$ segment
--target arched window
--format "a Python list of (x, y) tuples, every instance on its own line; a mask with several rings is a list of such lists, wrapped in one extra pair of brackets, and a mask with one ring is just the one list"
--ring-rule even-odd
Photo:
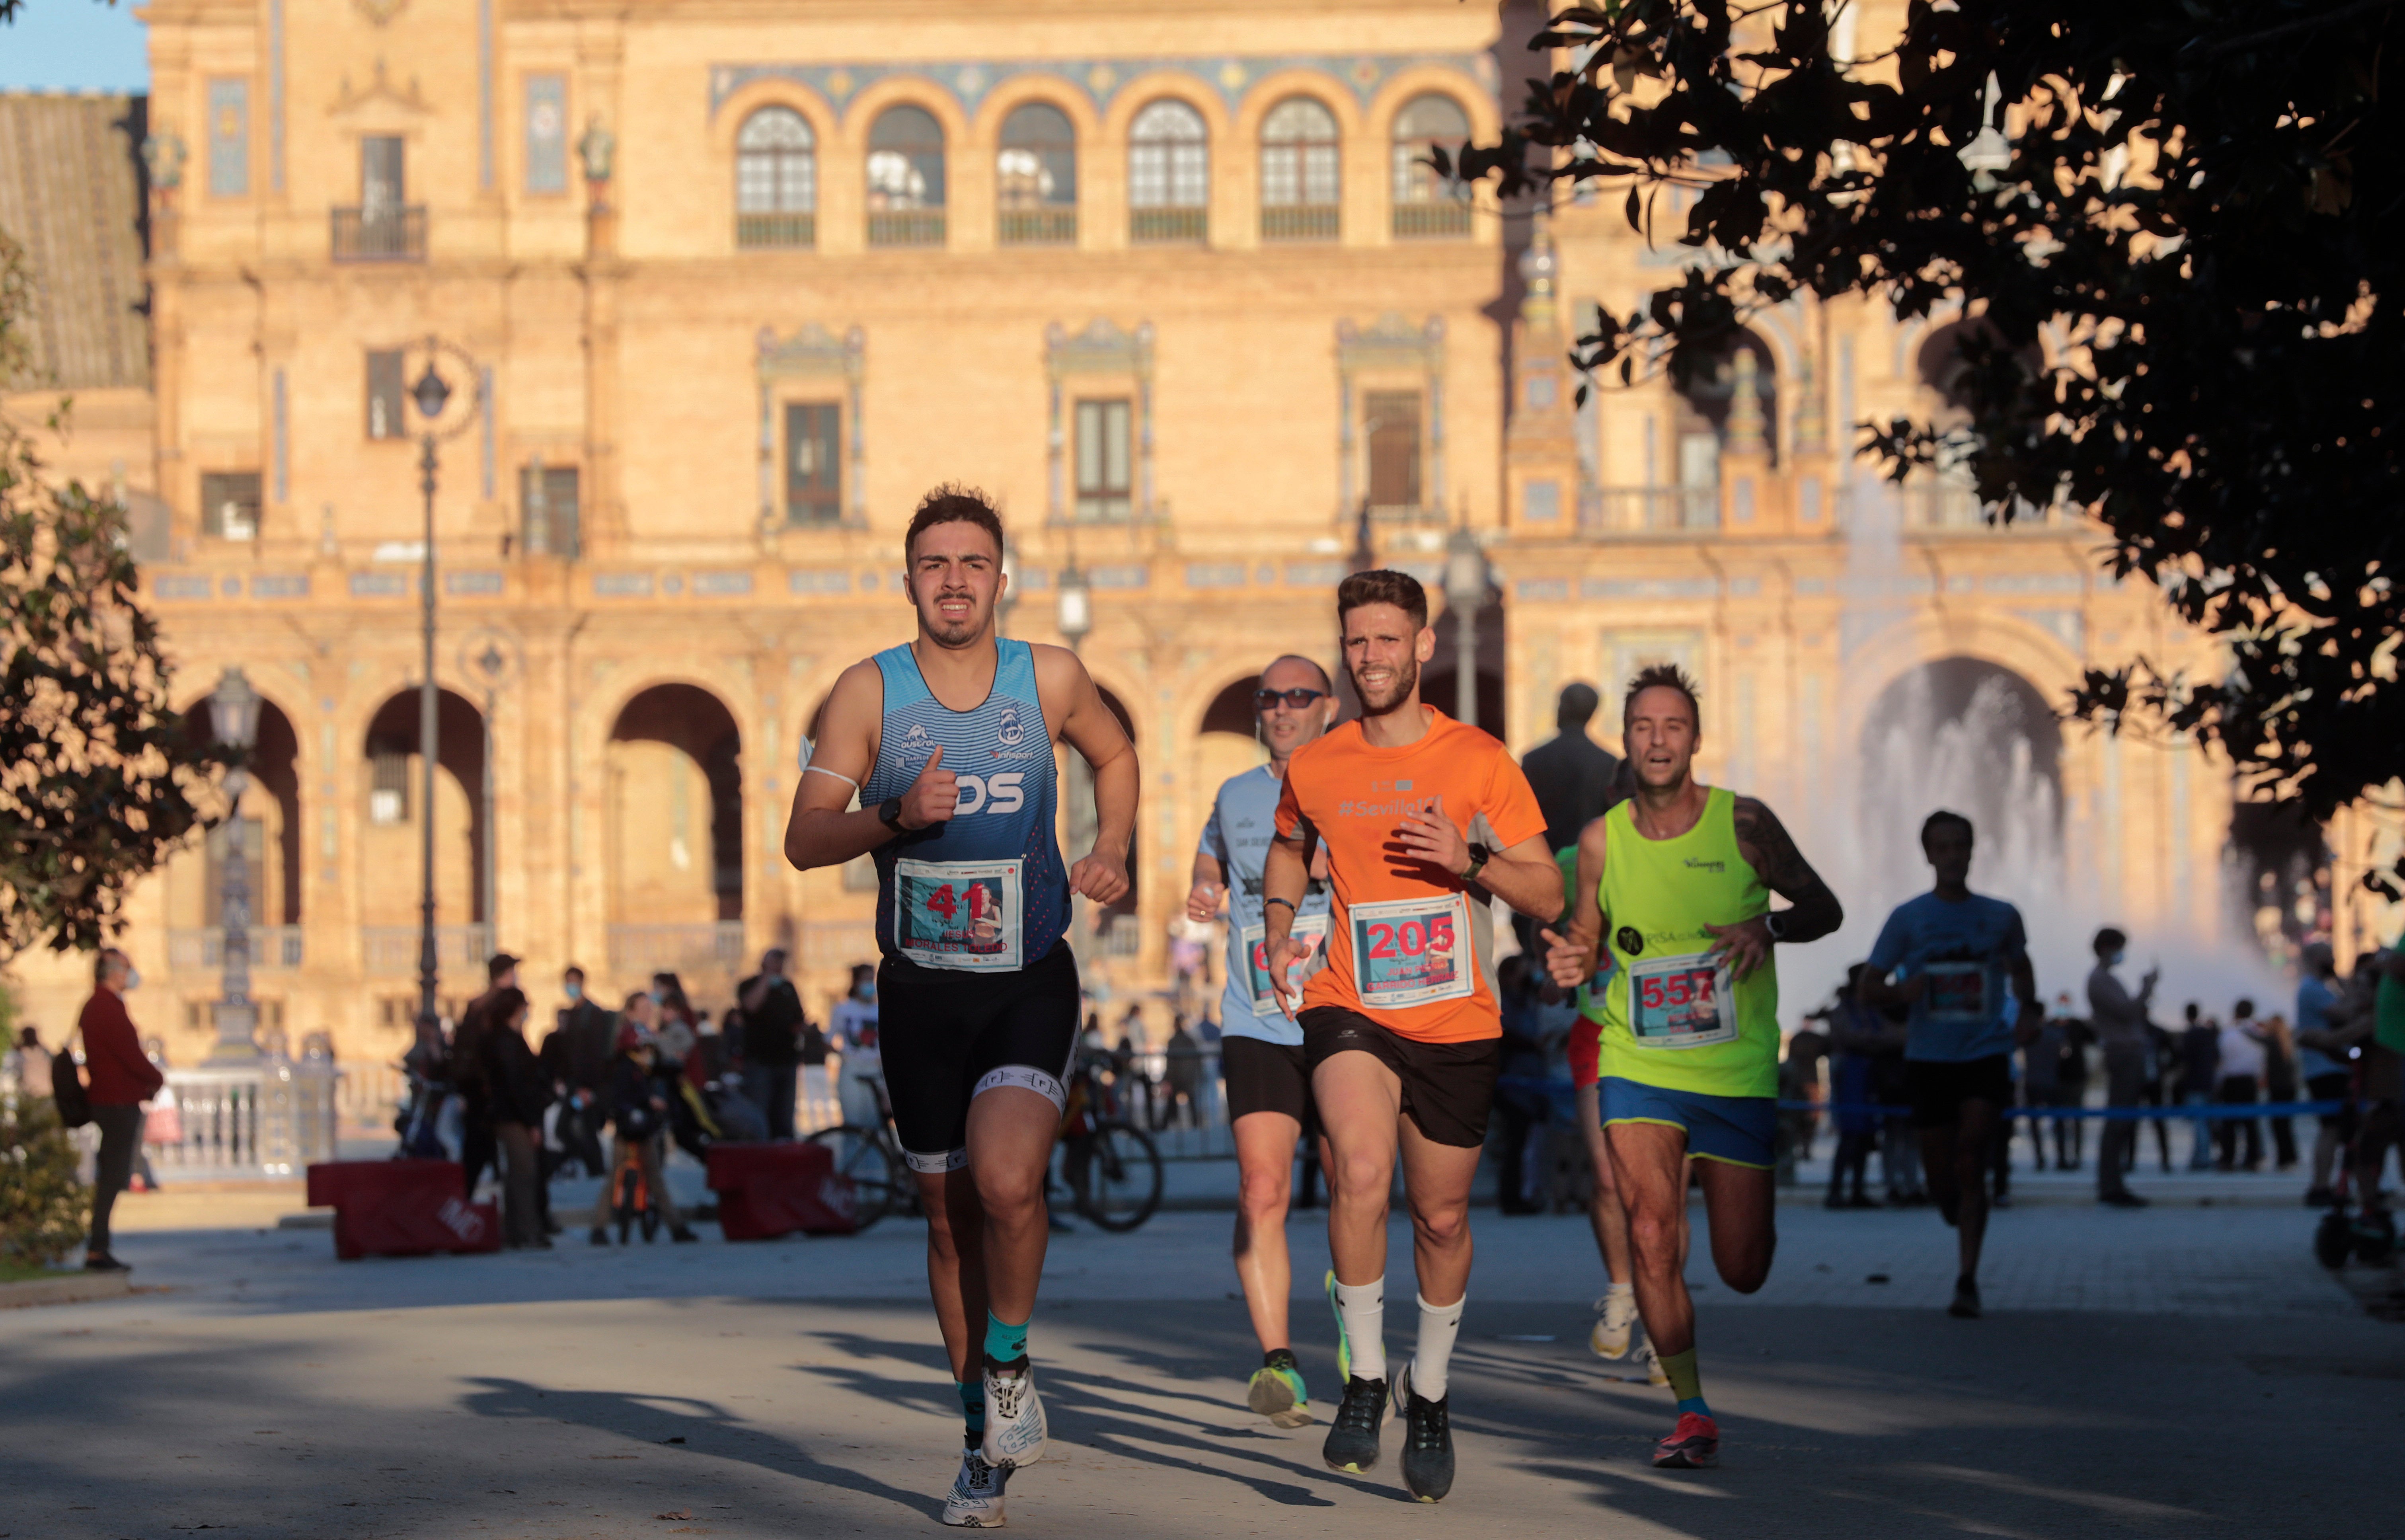
[(1450, 97), (1429, 93), (1413, 99), (1396, 116), (1393, 131), (1393, 234), (1398, 238), (1449, 238), (1468, 235), (1470, 229), (1469, 188), (1457, 178), (1440, 176), (1428, 162), (1432, 149), (1440, 146), (1456, 154), (1470, 135), (1470, 123), (1462, 108)]
[(813, 246), (816, 191), (814, 135), (806, 119), (793, 108), (772, 105), (752, 114), (741, 126), (737, 140), (737, 246), (743, 247), (806, 247)]
[(1325, 105), (1306, 95), (1282, 101), (1265, 119), (1261, 134), (1261, 235), (1264, 240), (1333, 240), (1340, 233), (1340, 143), (1336, 121)]
[(942, 129), (932, 114), (914, 105), (898, 105), (884, 111), (871, 128), (866, 163), (868, 242), (871, 246), (940, 246), (945, 243), (945, 148)]
[(1136, 115), (1131, 129), (1129, 183), (1132, 242), (1198, 242), (1206, 239), (1209, 182), (1207, 129), (1199, 112), (1182, 101), (1166, 98), (1151, 103)]
[(1002, 125), (996, 162), (997, 239), (1002, 244), (1074, 244), (1076, 238), (1076, 152), (1074, 128), (1066, 115), (1054, 105), (1031, 101), (1013, 109)]

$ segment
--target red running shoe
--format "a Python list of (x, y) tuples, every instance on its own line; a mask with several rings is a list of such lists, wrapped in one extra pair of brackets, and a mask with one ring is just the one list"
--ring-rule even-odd
[(1654, 1467), (1680, 1469), (1712, 1467), (1717, 1464), (1718, 1431), (1715, 1420), (1702, 1414), (1687, 1413), (1681, 1416), (1673, 1433), (1657, 1443), (1653, 1462)]

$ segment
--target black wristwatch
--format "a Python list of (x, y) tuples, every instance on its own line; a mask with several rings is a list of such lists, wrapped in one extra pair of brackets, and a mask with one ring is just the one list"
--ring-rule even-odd
[(1784, 922), (1787, 911), (1767, 912), (1765, 917), (1765, 928), (1770, 939), (1775, 944), (1785, 941), (1785, 928)]
[(887, 798), (879, 805), (878, 812), (880, 821), (896, 834), (908, 832), (901, 823), (903, 805), (902, 798), (897, 796)]
[(1494, 852), (1483, 842), (1470, 842), (1467, 847), (1470, 857), (1470, 864), (1459, 878), (1465, 883), (1476, 881), (1480, 873), (1492, 858)]

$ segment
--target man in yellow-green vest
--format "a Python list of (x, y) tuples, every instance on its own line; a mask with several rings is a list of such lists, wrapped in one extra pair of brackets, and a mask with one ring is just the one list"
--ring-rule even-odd
[[(1692, 1302), (1681, 1274), (1688, 1161), (1697, 1161), (1716, 1270), (1732, 1289), (1750, 1294), (1765, 1281), (1775, 1245), (1773, 1175), (1779, 1038), (1774, 944), (1807, 942), (1834, 932), (1843, 920), (1839, 903), (1770, 811), (1757, 800), (1697, 784), (1692, 770), (1701, 723), (1694, 684), (1674, 665), (1641, 670), (1624, 696), (1624, 735), (1636, 794), (1587, 827), (1580, 840), (1576, 904), (1565, 936), (1547, 930), (1549, 971), (1566, 987), (1587, 981), (1607, 944), (1612, 969), (1603, 992), (1599, 1058), (1600, 1109), (1617, 1184), (1629, 1219), (1638, 1315), (1678, 1401), (1678, 1425), (1655, 1448), (1655, 1465), (1681, 1469), (1717, 1463), (1719, 1429), (1699, 1387)], [(1769, 894), (1783, 896), (1792, 907), (1773, 913)]]

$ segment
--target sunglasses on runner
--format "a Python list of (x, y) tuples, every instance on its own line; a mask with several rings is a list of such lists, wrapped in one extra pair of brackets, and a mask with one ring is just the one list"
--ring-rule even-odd
[(1290, 708), (1299, 710), (1308, 708), (1314, 701), (1327, 697), (1329, 692), (1299, 687), (1281, 691), (1258, 687), (1253, 693), (1254, 705), (1258, 711), (1267, 711), (1282, 701)]

